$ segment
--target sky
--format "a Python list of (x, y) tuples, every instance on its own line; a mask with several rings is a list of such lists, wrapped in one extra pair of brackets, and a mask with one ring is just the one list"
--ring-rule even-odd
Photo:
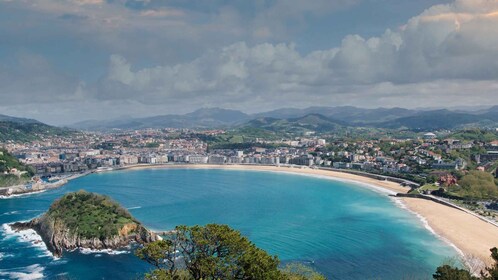
[(498, 104), (498, 0), (458, 0), (454, 1), (422, 0), (108, 0), (0, 0), (0, 114), (34, 118), (51, 124), (62, 125), (90, 119), (96, 120), (187, 113), (203, 107), (221, 107), (252, 113), (287, 107), (302, 108), (312, 106), (402, 107), (406, 108), (472, 106), (490, 106)]

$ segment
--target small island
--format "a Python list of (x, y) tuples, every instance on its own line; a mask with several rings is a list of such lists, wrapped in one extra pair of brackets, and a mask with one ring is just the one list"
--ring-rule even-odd
[(38, 233), (54, 256), (62, 256), (64, 250), (71, 250), (82, 248), (98, 250), (105, 249), (117, 249), (125, 247), (134, 242), (143, 244), (159, 240), (159, 236), (145, 228), (141, 223), (131, 216), (129, 212), (107, 196), (91, 193), (82, 190), (77, 192), (69, 193), (54, 202), (46, 213), (28, 222), (18, 222), (11, 225), (14, 230), (33, 229)]

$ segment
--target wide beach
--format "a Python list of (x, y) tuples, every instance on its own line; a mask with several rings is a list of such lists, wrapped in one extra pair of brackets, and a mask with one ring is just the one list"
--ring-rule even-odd
[[(413, 198), (397, 198), (411, 211), (419, 215), (435, 233), (448, 242), (455, 246), (464, 254), (465, 262), (473, 268), (478, 267), (482, 268), (482, 264), (491, 264), (492, 260), (490, 256), (490, 248), (498, 246), (498, 227), (488, 223), (460, 210), (443, 205), (429, 200)], [(347, 173), (326, 170), (314, 169), (306, 167), (270, 166), (246, 165), (219, 165), (198, 164), (194, 165), (142, 165), (129, 167), (129, 169), (170, 168), (226, 169), (241, 170), (251, 170), (275, 172), (288, 172), (305, 175), (313, 176), (326, 177), (334, 179), (357, 182), (364, 186), (381, 190), (389, 194), (400, 193), (407, 193), (410, 189), (394, 182), (380, 180)]]

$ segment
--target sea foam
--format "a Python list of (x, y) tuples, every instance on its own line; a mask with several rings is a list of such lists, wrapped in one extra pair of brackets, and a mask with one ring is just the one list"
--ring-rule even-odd
[(44, 278), (44, 273), (43, 275), (44, 268), (38, 264), (36, 264), (25, 267), (9, 269), (0, 269), (0, 276), (4, 276), (9, 279), (29, 280), (36, 279), (40, 279)]
[(33, 247), (37, 248), (44, 253), (39, 256), (42, 257), (51, 257), (55, 259), (59, 259), (56, 257), (54, 257), (48, 249), (46, 245), (43, 241), (40, 235), (38, 235), (35, 231), (31, 229), (21, 230), (18, 231), (13, 229), (9, 224), (2, 224), (2, 228), (7, 238), (11, 237), (16, 238), (18, 242), (30, 243)]

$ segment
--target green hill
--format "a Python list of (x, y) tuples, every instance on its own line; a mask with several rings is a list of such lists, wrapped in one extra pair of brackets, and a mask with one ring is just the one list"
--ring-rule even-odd
[(54, 254), (60, 256), (64, 250), (70, 250), (78, 248), (101, 249), (116, 249), (127, 246), (132, 242), (146, 243), (157, 240), (157, 236), (149, 231), (133, 218), (129, 212), (107, 196), (91, 193), (82, 190), (77, 192), (69, 193), (54, 202), (45, 214), (27, 223), (16, 223), (11, 226), (17, 229), (33, 228), (40, 235), (47, 246)]
[[(33, 169), (29, 167), (24, 165), (18, 161), (18, 159), (13, 156), (4, 149), (0, 149), (0, 187), (5, 187), (22, 184), (28, 182), (34, 174)], [(5, 172), (9, 172), (13, 168), (17, 169), (20, 173), (18, 175), (14, 174), (5, 174)]]
[(307, 132), (336, 132), (345, 128), (342, 122), (333, 120), (319, 114), (309, 114), (302, 117), (284, 119), (280, 119), (268, 117), (256, 119), (251, 121), (247, 124), (248, 126), (271, 131), (275, 133), (289, 136), (294, 135), (301, 135)]
[(19, 122), (7, 120), (8, 121), (0, 121), (0, 142), (14, 141), (17, 142), (27, 142), (40, 139), (47, 136), (66, 136), (75, 133), (75, 131), (63, 128), (54, 127), (43, 123), (37, 122)]

